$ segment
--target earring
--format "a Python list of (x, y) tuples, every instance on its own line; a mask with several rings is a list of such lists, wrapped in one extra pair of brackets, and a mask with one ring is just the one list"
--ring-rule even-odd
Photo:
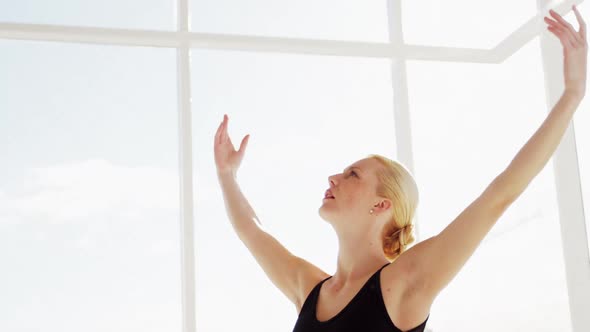
[(371, 215), (374, 211), (372, 208), (370, 211)]

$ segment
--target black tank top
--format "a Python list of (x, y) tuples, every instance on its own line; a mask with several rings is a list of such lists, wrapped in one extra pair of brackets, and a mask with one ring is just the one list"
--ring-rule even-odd
[[(293, 332), (403, 332), (392, 323), (383, 300), (380, 284), (380, 272), (388, 263), (375, 272), (347, 305), (335, 316), (326, 321), (318, 321), (316, 315), (316, 309), (321, 285), (332, 276), (328, 277), (317, 284), (309, 294), (304, 303), (295, 325)], [(429, 315), (425, 321), (407, 332), (423, 332), (429, 317)]]

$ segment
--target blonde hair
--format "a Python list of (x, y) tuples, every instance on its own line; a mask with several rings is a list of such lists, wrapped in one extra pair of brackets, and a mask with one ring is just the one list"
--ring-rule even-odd
[(378, 185), (376, 189), (377, 195), (391, 200), (393, 213), (391, 219), (384, 227), (382, 234), (383, 251), (387, 259), (392, 262), (406, 250), (408, 245), (415, 241), (413, 233), (414, 225), (412, 221), (419, 201), (418, 188), (411, 173), (400, 163), (375, 153), (367, 156), (376, 160), (384, 167), (380, 167), (376, 174), (378, 179)]

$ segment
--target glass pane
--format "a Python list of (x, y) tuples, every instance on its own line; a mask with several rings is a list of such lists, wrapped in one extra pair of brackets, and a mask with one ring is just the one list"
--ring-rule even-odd
[(247, 1), (225, 0), (191, 0), (192, 30), (198, 32), (302, 38), (388, 42), (387, 11), (386, 2), (374, 0), (364, 1), (340, 0), (315, 1), (311, 0), (295, 1), (257, 0)]
[[(419, 222), (426, 238), (438, 234), (484, 191), (488, 184), (506, 168), (520, 149), (539, 127), (548, 113), (545, 101), (544, 79), (537, 37), (502, 64), (457, 64), (410, 61), (408, 67), (412, 128), (415, 150), (416, 175), (421, 191), (421, 202), (418, 208)], [(428, 322), (433, 331), (473, 331), (475, 325), (477, 331), (571, 331), (569, 307), (553, 169), (551, 161), (495, 224), (490, 232), (456, 277), (438, 296), (430, 310), (434, 314)]]
[(175, 30), (175, 0), (104, 0), (100, 1), (78, 0), (56, 0), (52, 1), (38, 0), (0, 0), (0, 22), (45, 24), (123, 28), (161, 30)]
[(403, 1), (402, 12), (402, 19), (405, 41), (409, 44), (427, 45), (453, 47), (462, 47), (487, 49), (495, 47), (509, 35), (534, 16), (537, 12), (537, 1), (533, 0), (519, 1), (506, 0), (488, 1), (453, 0), (444, 1), (434, 0)]
[[(391, 157), (395, 156), (393, 108), (389, 60), (380, 59), (362, 59), (319, 56), (279, 55), (221, 51), (196, 51), (191, 54), (194, 66), (193, 87), (195, 142), (195, 171), (197, 267), (197, 330), (212, 331), (258, 330), (263, 331), (289, 331), (293, 329), (297, 316), (296, 308), (267, 277), (254, 258), (235, 233), (226, 212), (221, 190), (216, 174), (213, 149), (214, 135), (225, 112), (229, 117), (228, 133), (237, 147), (246, 133), (251, 136), (238, 176), (238, 183), (266, 230), (294, 254), (304, 258), (331, 274), (335, 271), (337, 252), (337, 239), (331, 227), (318, 214), (325, 191), (329, 186), (328, 176), (342, 171), (348, 165), (374, 152)], [(233, 319), (226, 319), (229, 312)]]
[(0, 156), (0, 260), (3, 266), (0, 287), (0, 331), (49, 331), (53, 332), (106, 331), (181, 331), (180, 286), (179, 217), (176, 96), (175, 85), (175, 54), (172, 50), (75, 45), (71, 44), (1, 41), (0, 84)]

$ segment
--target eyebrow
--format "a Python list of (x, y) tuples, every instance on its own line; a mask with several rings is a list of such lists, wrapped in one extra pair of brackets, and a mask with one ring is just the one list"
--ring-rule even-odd
[(349, 167), (344, 170), (344, 172), (345, 174), (347, 170), (350, 169), (356, 169), (362, 172), (363, 171), (359, 168), (354, 166), (350, 167)]

